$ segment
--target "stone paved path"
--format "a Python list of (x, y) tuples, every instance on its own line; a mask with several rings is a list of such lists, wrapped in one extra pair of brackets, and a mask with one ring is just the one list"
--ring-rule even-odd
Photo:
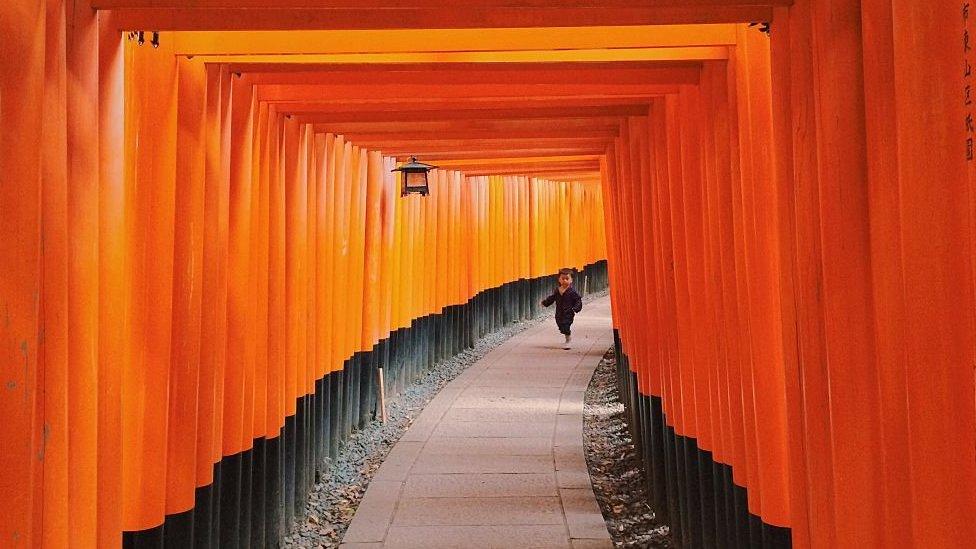
[(393, 548), (597, 548), (612, 547), (606, 525), (593, 494), (584, 456), (582, 433), (583, 394), (598, 362), (612, 343), (608, 297), (588, 303), (575, 321), (573, 350), (562, 350), (562, 338), (552, 321), (541, 323), (499, 346), (443, 389), (430, 403), (396, 445), (374, 477), (341, 545), (348, 549), (380, 547)]

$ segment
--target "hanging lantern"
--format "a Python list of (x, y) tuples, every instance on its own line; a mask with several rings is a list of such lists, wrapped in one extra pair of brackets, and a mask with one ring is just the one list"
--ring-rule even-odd
[(401, 196), (417, 193), (425, 196), (429, 195), (428, 178), (427, 180), (428, 172), (436, 167), (422, 162), (418, 162), (416, 157), (411, 157), (411, 161), (401, 165), (393, 170), (401, 172)]

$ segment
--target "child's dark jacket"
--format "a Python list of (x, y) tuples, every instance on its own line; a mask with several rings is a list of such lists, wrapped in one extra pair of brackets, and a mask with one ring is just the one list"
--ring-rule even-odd
[(547, 307), (554, 303), (556, 304), (555, 319), (558, 324), (572, 324), (575, 314), (582, 310), (582, 298), (572, 285), (564, 291), (561, 295), (557, 289), (541, 303)]

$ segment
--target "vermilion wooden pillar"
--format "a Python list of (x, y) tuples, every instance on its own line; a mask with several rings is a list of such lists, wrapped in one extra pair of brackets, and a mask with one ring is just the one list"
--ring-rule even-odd
[[(903, 278), (904, 317), (894, 317), (895, 322), (903, 321), (905, 371), (898, 362), (883, 364), (884, 391), (896, 386), (895, 395), (885, 394), (881, 411), (903, 404), (899, 390), (903, 370), (908, 412), (908, 456), (911, 474), (901, 489), (911, 491), (911, 538), (916, 545), (963, 545), (976, 538), (976, 523), (970, 519), (976, 512), (976, 460), (972, 459), (976, 442), (976, 381), (972, 367), (976, 360), (976, 337), (974, 285), (974, 223), (976, 212), (973, 177), (976, 160), (968, 151), (967, 141), (974, 138), (975, 101), (966, 89), (976, 83), (976, 13), (964, 10), (965, 2), (941, 2), (927, 8), (891, 1), (894, 54), (894, 89), (895, 109), (887, 114), (896, 124), (897, 175), (868, 179), (872, 195), (897, 193), (900, 219), (882, 218), (875, 223), (878, 231), (899, 231), (901, 238), (901, 269), (892, 269), (890, 276)], [(871, 155), (884, 155), (883, 149), (869, 149)], [(867, 97), (868, 104), (885, 93)]]
[(99, 365), (97, 399), (98, 416), (97, 461), (98, 491), (97, 498), (98, 544), (111, 547), (121, 544), (122, 520), (122, 477), (121, 402), (124, 335), (124, 319), (125, 299), (119, 288), (125, 285), (124, 256), (124, 226), (125, 220), (123, 175), (124, 171), (123, 155), (119, 154), (124, 142), (124, 62), (122, 37), (106, 20), (106, 14), (98, 14), (98, 133), (97, 137), (99, 182), (98, 217), (98, 295), (98, 361)]
[(962, 514), (971, 514), (973, 463), (961, 460), (973, 447), (972, 351), (972, 260), (959, 251), (972, 249), (972, 190), (967, 152), (965, 17), (963, 5), (946, 3), (930, 10), (883, 1), (823, 3), (798, 2), (777, 20), (789, 23), (780, 35), (774, 26), (774, 90), (789, 90), (788, 107), (780, 100), (776, 113), (790, 113), (793, 127), (777, 131), (791, 140), (779, 145), (781, 233), (797, 235), (793, 245), (780, 246), (793, 260), (792, 292), (784, 291), (783, 323), (786, 341), (798, 342), (797, 366), (787, 380), (791, 434), (795, 542), (800, 546), (826, 547), (904, 544), (954, 546), (973, 536)]
[(39, 247), (40, 236), (42, 181), (41, 176), (43, 103), (45, 79), (45, 4), (40, 2), (22, 1), (5, 4), (0, 10), (0, 30), (5, 38), (0, 46), (3, 61), (0, 65), (0, 87), (4, 102), (0, 114), (0, 165), (4, 171), (4, 184), (0, 189), (0, 207), (5, 213), (0, 219), (0, 254), (9, 259), (5, 274), (0, 282), (0, 294), (4, 310), (4, 321), (0, 330), (0, 354), (6, 376), (5, 387), (16, 397), (0, 399), (0, 407), (11, 433), (19, 433), (0, 455), (0, 468), (6, 473), (0, 477), (0, 489), (10, 497), (4, 498), (2, 513), (6, 517), (0, 536), (36, 544), (43, 532), (35, 530), (31, 518), (43, 507), (43, 467), (35, 458), (43, 440), (43, 401), (37, 398), (38, 385), (43, 383), (38, 374), (38, 339), (41, 283), (40, 272), (42, 259)]

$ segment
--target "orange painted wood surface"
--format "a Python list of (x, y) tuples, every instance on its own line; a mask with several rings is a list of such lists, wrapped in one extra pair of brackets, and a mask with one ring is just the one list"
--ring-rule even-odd
[[(0, 6), (0, 351), (4, 450), (0, 455), (0, 546), (118, 546), (122, 531), (150, 528), (192, 507), (196, 487), (213, 483), (213, 463), (278, 432), (317, 380), (414, 319), (466, 301), (483, 289), (609, 258), (613, 318), (642, 395), (659, 398), (668, 426), (732, 469), (732, 482), (747, 489), (749, 511), (771, 526), (789, 527), (796, 547), (968, 547), (976, 537), (976, 258), (976, 194), (973, 189), (973, 55), (963, 40), (976, 26), (960, 2), (911, 3), (888, 0), (629, 2), (598, 0), (568, 7), (550, 1), (478, 2), (461, 11), (443, 0), (417, 0), (389, 13), (383, 1), (195, 2), (13, 0)], [(392, 168), (411, 153), (444, 167), (431, 173), (431, 197), (401, 197)], [(163, 28), (160, 47), (139, 46), (121, 31)], [(742, 24), (771, 20), (771, 37)]]

